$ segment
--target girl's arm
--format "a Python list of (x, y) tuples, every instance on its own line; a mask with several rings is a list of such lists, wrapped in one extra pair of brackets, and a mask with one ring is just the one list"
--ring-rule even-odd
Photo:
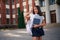
[(30, 12), (26, 13), (25, 18), (25, 22), (26, 24), (29, 19), (30, 21), (30, 15), (29, 17), (30, 14), (28, 13)]
[(45, 20), (43, 20), (42, 24), (37, 25), (39, 26), (45, 26), (46, 24)]

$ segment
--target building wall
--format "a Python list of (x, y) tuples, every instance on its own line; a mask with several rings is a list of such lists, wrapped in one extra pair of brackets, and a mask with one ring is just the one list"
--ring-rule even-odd
[[(60, 6), (59, 6), (56, 4), (56, 0), (55, 0), (55, 2), (49, 3), (51, 0), (50, 1), (49, 0), (43, 0), (44, 1), (34, 0), (34, 1), (33, 0), (23, 0), (23, 10), (24, 10), (24, 16), (25, 15), (28, 9), (30, 11), (32, 7), (35, 7), (33, 6), (35, 2), (35, 5), (39, 5), (43, 14), (45, 18), (45, 20), (48, 25), (49, 23), (60, 23), (60, 18), (59, 15), (60, 15)], [(12, 11), (13, 13), (12, 12), (13, 24), (17, 24), (16, 20), (17, 16), (18, 16), (17, 9), (18, 7), (20, 7), (20, 5), (18, 1), (17, 2), (16, 4), (12, 4)], [(7, 2), (7, 4), (5, 5), (6, 6), (6, 9), (8, 11), (9, 14), (6, 14), (6, 19), (5, 20), (9, 20), (9, 23), (10, 23), (10, 13), (8, 9), (10, 9), (10, 6), (9, 3)], [(0, 24), (1, 24), (1, 18), (2, 17), (0, 13)], [(14, 3), (15, 1), (13, 1)], [(1, 3), (0, 4), (1, 5)], [(16, 7), (15, 6), (16, 5)], [(2, 8), (0, 7), (0, 8)], [(15, 12), (16, 11), (16, 13)], [(12, 2), (11, 2), (12, 3)], [(1, 10), (1, 9), (0, 9)], [(16, 15), (17, 15), (17, 16)]]

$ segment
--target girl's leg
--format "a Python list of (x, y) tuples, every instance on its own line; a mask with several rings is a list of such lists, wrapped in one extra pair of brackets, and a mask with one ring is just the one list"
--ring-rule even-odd
[(42, 37), (39, 37), (36, 39), (41, 40), (42, 40)]
[(32, 40), (37, 40), (37, 37), (32, 37)]

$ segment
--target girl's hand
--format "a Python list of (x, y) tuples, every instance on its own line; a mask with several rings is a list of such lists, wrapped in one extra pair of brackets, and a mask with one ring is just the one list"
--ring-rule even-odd
[(35, 28), (39, 27), (39, 25), (34, 25), (34, 29)]

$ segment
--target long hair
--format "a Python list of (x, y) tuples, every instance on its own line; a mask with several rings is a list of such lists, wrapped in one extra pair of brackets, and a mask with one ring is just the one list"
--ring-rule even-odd
[[(41, 16), (42, 16), (42, 14), (41, 10), (39, 6), (34, 6), (38, 9), (38, 13), (37, 14)], [(33, 10), (33, 14), (35, 14), (34, 9)]]

